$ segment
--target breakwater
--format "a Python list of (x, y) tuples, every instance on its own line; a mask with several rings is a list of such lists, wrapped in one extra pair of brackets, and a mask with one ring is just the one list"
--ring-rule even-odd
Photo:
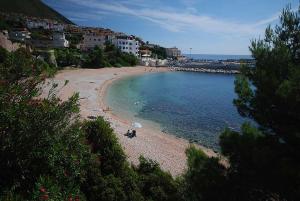
[(239, 74), (240, 72), (239, 70), (233, 69), (221, 69), (205, 68), (188, 67), (169, 67), (171, 71), (179, 71), (196, 72), (211, 73), (215, 73), (232, 74)]

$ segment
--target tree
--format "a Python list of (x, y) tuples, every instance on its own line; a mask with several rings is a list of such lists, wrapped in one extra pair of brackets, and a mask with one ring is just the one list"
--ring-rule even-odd
[(246, 122), (238, 133), (227, 128), (220, 137), (220, 144), (222, 152), (229, 159), (229, 167), (227, 168), (220, 164), (216, 158), (208, 158), (202, 153), (192, 148), (187, 151), (188, 161), (188, 169), (184, 176), (181, 186), (185, 200), (243, 200), (247, 201), (288, 200), (300, 200), (300, 192), (300, 120), (300, 10), (293, 12), (290, 7), (284, 9), (280, 20), (280, 24), (273, 29), (269, 26), (266, 30), (265, 39), (261, 40), (254, 40), (251, 45), (250, 50), (256, 62), (256, 67), (243, 66), (240, 74), (235, 81), (235, 90), (238, 96), (234, 102), (240, 114), (256, 121), (256, 126)]
[[(45, 70), (38, 65), (40, 61), (35, 59), (29, 53), (21, 49), (8, 56), (3, 64), (1, 64), (0, 103), (0, 191), (1, 197), (10, 193), (19, 195), (24, 199), (29, 199), (37, 193), (32, 194), (34, 187), (40, 182), (45, 184), (54, 180), (58, 190), (52, 193), (59, 194), (65, 199), (72, 194), (80, 193), (80, 182), (83, 176), (82, 169), (85, 157), (89, 152), (88, 147), (82, 143), (83, 136), (78, 123), (78, 95), (74, 95), (67, 102), (61, 102), (55, 95), (51, 93), (45, 98), (39, 98), (40, 92), (40, 87), (46, 75), (40, 74)], [(48, 178), (46, 182), (42, 182), (41, 178)]]
[(56, 60), (58, 64), (59, 67), (71, 66), (72, 65), (79, 66), (81, 62), (81, 53), (79, 50), (70, 48), (62, 48), (60, 49), (55, 49), (55, 54)]
[(188, 168), (186, 172), (183, 176), (182, 185), (181, 184), (183, 199), (186, 200), (194, 201), (198, 200), (211, 201), (225, 200), (226, 194), (226, 169), (220, 162), (218, 158), (210, 158), (202, 151), (192, 146), (186, 150), (187, 158)]
[(242, 197), (247, 197), (248, 200), (254, 199), (268, 200), (262, 196), (276, 197), (279, 199), (300, 200), (300, 164), (300, 96), (300, 10), (293, 12), (290, 7), (284, 9), (280, 18), (280, 24), (273, 29), (269, 26), (266, 31), (264, 40), (253, 40), (250, 49), (257, 65), (253, 68), (244, 66), (240, 75), (235, 82), (235, 90), (239, 98), (233, 100), (240, 114), (256, 121), (259, 128), (254, 128), (248, 124), (243, 125), (241, 133), (226, 130), (221, 137), (221, 147), (224, 154), (229, 157), (231, 165), (229, 171), (232, 184)]
[(146, 200), (167, 201), (174, 201), (181, 200), (181, 197), (179, 193), (179, 186), (178, 182), (174, 180), (170, 174), (161, 170), (159, 164), (149, 159), (142, 157), (139, 158), (140, 163), (136, 169), (136, 171), (139, 177), (139, 187)]
[(124, 153), (121, 147), (118, 142), (116, 137), (113, 132), (113, 129), (109, 126), (111, 125), (99, 116), (95, 121), (88, 121), (84, 123), (83, 129), (86, 135), (86, 139), (91, 143), (92, 148), (92, 152), (97, 154), (101, 163), (101, 171), (106, 174), (114, 172), (114, 174), (118, 174), (117, 170), (122, 170), (125, 164), (125, 160), (126, 158)]
[(5, 49), (1, 47), (0, 48), (0, 63), (3, 63), (6, 59), (9, 54), (9, 52)]
[(105, 60), (103, 52), (101, 48), (97, 46), (87, 55), (86, 60), (84, 63), (84, 67), (96, 68), (100, 68), (108, 66), (106, 60)]

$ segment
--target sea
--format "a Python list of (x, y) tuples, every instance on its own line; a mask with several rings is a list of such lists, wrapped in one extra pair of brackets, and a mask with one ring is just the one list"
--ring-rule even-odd
[(162, 131), (190, 141), (191, 142), (200, 144), (212, 149), (219, 151), (219, 137), (226, 127), (234, 130), (239, 131), (242, 124), (247, 120), (240, 116), (232, 102), (236, 97), (234, 90), (234, 85), (235, 75), (227, 74), (200, 73), (194, 72), (160, 72), (127, 77), (115, 81), (108, 89), (106, 98), (106, 102), (115, 114), (132, 122), (140, 122), (143, 126), (146, 124), (151, 124)]
[(211, 60), (215, 61), (220, 60), (229, 60), (227, 59), (233, 60), (248, 59), (252, 59), (254, 58), (250, 55), (227, 55), (211, 54), (184, 54), (184, 56), (197, 60)]

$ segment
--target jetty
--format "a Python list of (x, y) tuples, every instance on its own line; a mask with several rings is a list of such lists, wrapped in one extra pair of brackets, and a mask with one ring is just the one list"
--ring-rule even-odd
[(196, 72), (211, 73), (215, 73), (232, 74), (239, 74), (240, 72), (239, 70), (227, 69), (221, 69), (205, 68), (188, 67), (169, 67), (171, 71), (179, 71)]

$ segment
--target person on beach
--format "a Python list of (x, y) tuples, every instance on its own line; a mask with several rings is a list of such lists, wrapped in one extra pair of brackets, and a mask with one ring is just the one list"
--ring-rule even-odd
[(128, 130), (126, 134), (124, 135), (127, 136), (130, 138), (136, 137), (136, 130), (130, 130), (132, 129)]

